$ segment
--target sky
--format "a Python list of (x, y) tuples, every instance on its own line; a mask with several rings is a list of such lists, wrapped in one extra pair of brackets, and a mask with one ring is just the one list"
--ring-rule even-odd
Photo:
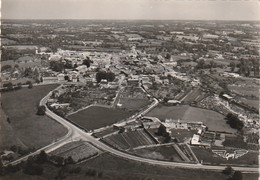
[(4, 19), (151, 19), (184, 20), (260, 20), (260, 0), (1, 0), (1, 17)]

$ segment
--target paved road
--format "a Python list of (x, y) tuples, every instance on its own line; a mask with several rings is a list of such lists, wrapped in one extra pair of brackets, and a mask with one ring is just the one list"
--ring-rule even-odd
[[(110, 153), (122, 158), (151, 164), (155, 165), (159, 165), (169, 167), (177, 167), (195, 169), (218, 170), (222, 170), (226, 167), (222, 166), (215, 166), (196, 164), (180, 163), (163, 161), (148, 159), (140, 157), (135, 156), (112, 148), (109, 146), (101, 142), (90, 134), (72, 124), (66, 120), (52, 112), (47, 108), (46, 110), (46, 114), (57, 121), (62, 124), (67, 128), (68, 128), (68, 134), (60, 140), (51, 144), (50, 145), (38, 150), (37, 151), (19, 159), (8, 164), (17, 164), (22, 161), (27, 159), (30, 156), (40, 153), (41, 150), (45, 150), (47, 154), (48, 153), (67, 143), (79, 138), (83, 140), (91, 142), (93, 144), (104, 151), (110, 152)], [(245, 172), (258, 172), (259, 168), (247, 167), (236, 167), (232, 166), (233, 169)], [(42, 105), (46, 103), (51, 93), (50, 93), (42, 99), (40, 103)], [(154, 103), (157, 104), (158, 102)]]

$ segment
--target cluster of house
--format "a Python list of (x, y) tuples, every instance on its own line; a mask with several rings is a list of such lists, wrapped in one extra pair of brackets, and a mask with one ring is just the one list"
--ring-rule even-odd
[(207, 131), (207, 127), (202, 123), (204, 122), (193, 122), (177, 120), (170, 119), (166, 119), (164, 123), (163, 121), (162, 123), (166, 128), (169, 133), (171, 133), (170, 129), (178, 129), (191, 130), (195, 130), (197, 131), (193, 136), (190, 141), (190, 144), (193, 145), (200, 146), (209, 147), (213, 144), (216, 146), (222, 146), (222, 141), (223, 143), (225, 139), (225, 135), (223, 134), (219, 134), (212, 132)]

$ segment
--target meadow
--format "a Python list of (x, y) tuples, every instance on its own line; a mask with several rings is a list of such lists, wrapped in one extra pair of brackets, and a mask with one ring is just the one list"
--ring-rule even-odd
[(37, 110), (37, 106), (42, 98), (58, 85), (45, 85), (43, 86), (36, 86), (31, 89), (23, 88), (19, 90), (7, 92), (1, 94), (1, 99), (3, 108), (10, 120), (10, 124), (14, 134), (17, 138), (25, 147), (32, 148), (39, 148), (47, 145), (58, 139), (63, 136), (67, 133), (67, 129), (60, 124), (54, 120), (46, 116), (40, 116), (36, 115)]
[(134, 114), (130, 113), (132, 112), (122, 110), (120, 109), (110, 108), (98, 106), (92, 106), (88, 108), (80, 111), (74, 114), (68, 115), (68, 119), (79, 125), (87, 130), (91, 130), (96, 129), (110, 125), (127, 118)]

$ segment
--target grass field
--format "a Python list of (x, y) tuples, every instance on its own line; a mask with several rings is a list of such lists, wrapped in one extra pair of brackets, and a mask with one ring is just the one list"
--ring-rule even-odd
[(178, 153), (173, 146), (169, 145), (170, 146), (164, 146), (154, 147), (138, 149), (134, 150), (133, 152), (139, 156), (140, 156), (152, 159), (163, 160), (179, 162), (183, 162), (182, 158), (181, 157)]
[(1, 126), (0, 135), (0, 152), (4, 151), (5, 149), (9, 149), (10, 147), (10, 146), (14, 145), (18, 146), (25, 147), (21, 142), (19, 139), (19, 137), (17, 137), (11, 125), (8, 123), (6, 114), (5, 113), (0, 104), (0, 128)]
[(198, 122), (196, 121), (204, 122), (205, 125), (208, 126), (209, 130), (220, 131), (224, 131), (233, 133), (235, 130), (229, 127), (229, 126), (226, 122), (225, 117), (221, 114), (214, 111), (188, 106), (167, 106), (159, 105), (147, 114), (147, 116), (153, 116), (159, 118), (160, 120), (164, 120), (167, 118), (171, 118), (176, 120), (178, 119), (193, 122)]
[[(103, 171), (103, 176), (105, 177), (107, 176), (112, 178), (109, 179), (121, 179), (125, 179), (132, 180), (149, 178), (155, 180), (162, 180), (160, 179), (169, 180), (190, 180), (188, 179), (197, 180), (223, 180), (228, 178), (227, 176), (219, 172), (213, 171), (209, 171), (188, 169), (174, 168), (175, 169), (165, 167), (136, 162), (123, 159), (113, 156), (109, 154), (104, 154), (100, 156), (83, 163), (82, 164), (82, 168), (91, 167)], [(246, 174), (243, 178), (243, 180), (256, 180), (259, 176), (256, 174)]]
[[(39, 176), (31, 176), (24, 174), (21, 170), (18, 172), (9, 174), (5, 176), (1, 176), (1, 180), (19, 179), (24, 180), (41, 180), (58, 179), (54, 177), (56, 177), (62, 169), (63, 170), (65, 179), (71, 179), (84, 180), (88, 179), (97, 180), (113, 179), (128, 180), (138, 180), (145, 179), (162, 180), (160, 179), (169, 180), (208, 180), (224, 180), (229, 178), (220, 172), (215, 171), (186, 169), (178, 168), (171, 168), (142, 163), (124, 159), (105, 153), (97, 157), (81, 163), (76, 165), (70, 165), (65, 167), (59, 168), (49, 163), (41, 165), (44, 168), (43, 175)], [(247, 173), (243, 175), (243, 180), (258, 180), (258, 174)], [(84, 175), (90, 170), (88, 169), (96, 170), (96, 172), (103, 173), (101, 177), (92, 177)], [(68, 172), (72, 167), (80, 167), (81, 171), (77, 174), (72, 174)]]
[(143, 99), (129, 98), (120, 98), (119, 101), (120, 104), (122, 104), (122, 108), (127, 108), (125, 109), (137, 111), (141, 109), (142, 108), (143, 108), (148, 105), (152, 103), (147, 99)]
[(240, 94), (249, 96), (253, 95), (257, 97), (259, 96), (259, 88), (256, 86), (237, 86), (231, 85), (227, 87), (232, 91), (236, 92)]
[(2, 93), (2, 100), (3, 108), (6, 113), (10, 119), (10, 124), (16, 137), (27, 147), (32, 148), (32, 147), (39, 148), (49, 144), (54, 140), (59, 138), (65, 135), (67, 131), (62, 125), (53, 120), (46, 116), (40, 116), (36, 115), (37, 106), (41, 98), (45, 96), (48, 92), (54, 89), (58, 85), (48, 85), (44, 86), (36, 86), (31, 89), (25, 88), (15, 91)]
[(118, 109), (102, 107), (98, 106), (92, 106), (88, 108), (80, 111), (74, 114), (68, 116), (68, 119), (83, 127), (88, 130), (91, 130), (103, 127), (108, 125), (112, 125), (112, 124), (129, 117), (133, 114), (131, 112)]
[(252, 99), (246, 98), (248, 99), (244, 98), (239, 99), (244, 103), (252, 107), (256, 107), (254, 108), (259, 109), (259, 99)]
[[(246, 154), (236, 159), (229, 158), (231, 159), (227, 160), (220, 156), (213, 153), (211, 149), (206, 149), (202, 147), (192, 147), (192, 149), (199, 161), (203, 160), (204, 163), (211, 163), (226, 164), (249, 165), (258, 165), (258, 152), (249, 152)], [(235, 152), (233, 151), (237, 149), (228, 149), (227, 152)], [(212, 149), (214, 149), (213, 147)]]
[(92, 157), (96, 155), (101, 151), (87, 142), (79, 141), (75, 141), (77, 142), (71, 142), (62, 146), (59, 148), (51, 152), (51, 154), (59, 156), (65, 158), (71, 157), (75, 162)]

